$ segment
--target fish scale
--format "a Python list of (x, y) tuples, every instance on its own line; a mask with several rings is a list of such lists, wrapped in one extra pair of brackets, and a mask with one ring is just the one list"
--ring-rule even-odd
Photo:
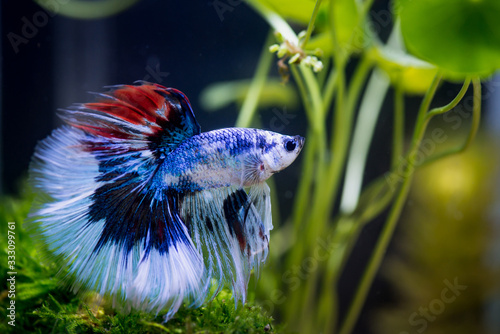
[(270, 143), (269, 148), (273, 147), (272, 137), (278, 135), (270, 132), (256, 129), (236, 128), (230, 128), (207, 132), (193, 136), (180, 144), (165, 160), (163, 169), (167, 187), (174, 188), (180, 191), (186, 190), (190, 191), (229, 186), (235, 184), (251, 186), (253, 181), (244, 179), (244, 171), (256, 167), (261, 148), (258, 147), (258, 140), (269, 137)]

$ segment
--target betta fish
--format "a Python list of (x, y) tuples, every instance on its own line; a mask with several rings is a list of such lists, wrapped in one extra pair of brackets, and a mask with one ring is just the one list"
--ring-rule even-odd
[(135, 85), (112, 86), (109, 92), (97, 95), (96, 102), (77, 105), (61, 111), (60, 116), (65, 123), (37, 145), (30, 167), (30, 183), (37, 194), (30, 215), (32, 224), (56, 262), (71, 279), (75, 290), (89, 290), (112, 297), (115, 303), (150, 312), (166, 311), (165, 320), (170, 319), (185, 301), (189, 307), (198, 307), (213, 297), (225, 286), (232, 288), (235, 301), (245, 302), (248, 283), (252, 269), (257, 275), (268, 254), (269, 233), (272, 228), (270, 191), (265, 182), (270, 176), (284, 169), (296, 159), (304, 144), (304, 137), (284, 135), (264, 130), (244, 128), (226, 128), (202, 133), (187, 97), (179, 90), (145, 82), (139, 82)]

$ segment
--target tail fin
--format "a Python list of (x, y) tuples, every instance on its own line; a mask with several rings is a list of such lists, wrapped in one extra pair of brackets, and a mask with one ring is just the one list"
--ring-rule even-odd
[(183, 194), (159, 188), (154, 182), (154, 176), (163, 161), (162, 157), (185, 139), (200, 132), (187, 98), (179, 91), (153, 84), (143, 84), (138, 86), (118, 86), (108, 94), (101, 94), (99, 102), (84, 104), (62, 112), (62, 117), (69, 125), (56, 130), (37, 146), (30, 168), (30, 181), (38, 194), (30, 216), (40, 235), (59, 264), (65, 267), (73, 279), (76, 288), (87, 288), (112, 296), (119, 301), (129, 301), (134, 307), (150, 311), (167, 308), (169, 317), (178, 309), (184, 299), (198, 298), (204, 262), (192, 241), (187, 228), (179, 213), (179, 203)]

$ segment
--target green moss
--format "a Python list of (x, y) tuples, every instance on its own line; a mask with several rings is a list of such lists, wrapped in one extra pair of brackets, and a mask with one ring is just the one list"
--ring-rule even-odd
[[(12, 299), (9, 296), (8, 272), (15, 271), (15, 328), (3, 320), (0, 324), (0, 332), (31, 333), (179, 333), (272, 333), (278, 331), (272, 324), (273, 319), (260, 307), (249, 303), (235, 307), (230, 291), (224, 290), (211, 302), (198, 309), (190, 309), (183, 306), (169, 322), (163, 323), (163, 313), (156, 315), (135, 311), (125, 314), (117, 312), (111, 305), (110, 301), (95, 294), (76, 295), (60, 284), (60, 280), (56, 275), (59, 269), (43, 258), (37, 250), (32, 239), (22, 226), (30, 207), (31, 199), (30, 194), (25, 194), (23, 199), (4, 197), (0, 204), (0, 232), (1, 248), (0, 275), (1, 279), (0, 310), (5, 315)], [(9, 226), (14, 226), (15, 246), (15, 263), (13, 270), (8, 268), (7, 253)]]

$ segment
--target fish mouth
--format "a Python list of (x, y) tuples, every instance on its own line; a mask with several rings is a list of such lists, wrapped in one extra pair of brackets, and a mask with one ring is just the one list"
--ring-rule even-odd
[(305, 142), (305, 138), (301, 136), (297, 135), (295, 137), (294, 135), (294, 140), (298, 143), (299, 149), (299, 153), (300, 151), (303, 147)]

